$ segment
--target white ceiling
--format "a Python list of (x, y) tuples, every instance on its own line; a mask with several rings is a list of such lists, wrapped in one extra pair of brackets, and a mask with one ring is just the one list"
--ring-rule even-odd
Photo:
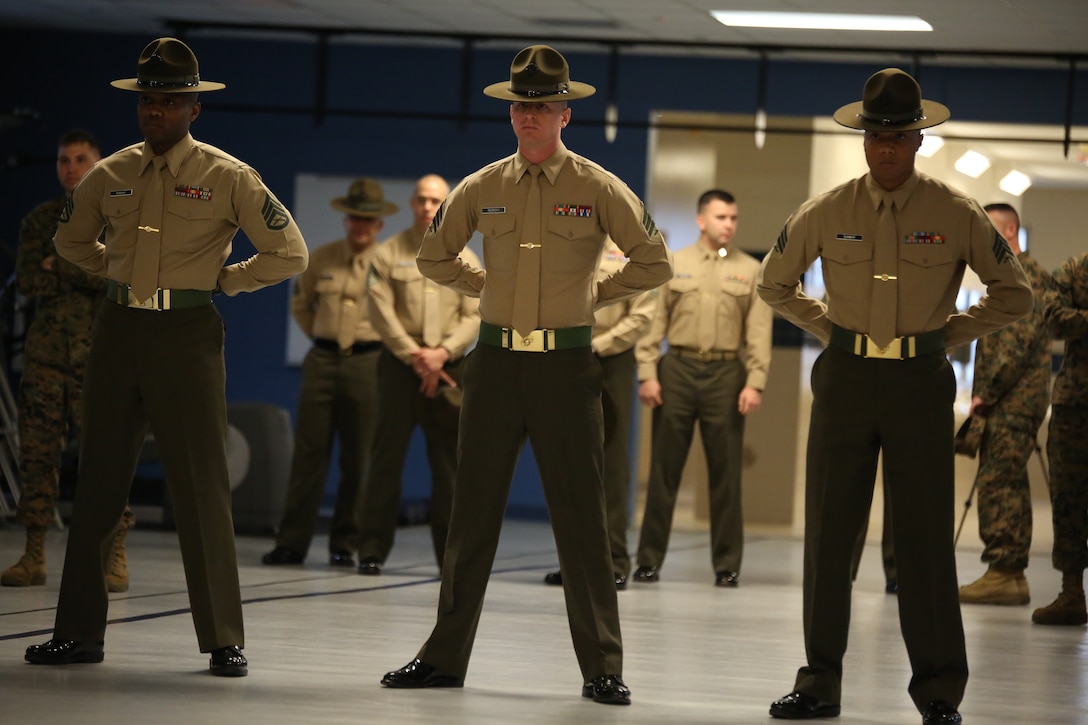
[[(89, 31), (164, 34), (176, 28), (171, 22), (227, 24), (233, 28), (216, 32), (242, 32), (232, 26), (343, 29), (405, 32), (435, 35), (460, 34), (513, 42), (634, 41), (646, 52), (663, 43), (708, 44), (706, 49), (688, 47), (679, 53), (712, 52), (710, 46), (771, 46), (809, 49), (829, 60), (828, 51), (855, 52), (860, 49), (908, 54), (916, 52), (948, 62), (960, 62), (1065, 66), (1070, 55), (1082, 55), (1081, 67), (1088, 61), (1088, 0), (546, 0), (240, 0), (29, 0), (0, 2), (0, 27), (18, 26)], [(801, 31), (728, 28), (711, 19), (710, 9), (784, 10), (918, 15), (935, 27), (932, 33)], [(1088, 187), (1088, 168), (1077, 161), (1080, 148), (1072, 148), (1069, 160), (1062, 158), (1061, 145), (1030, 144), (983, 144), (986, 152), (1031, 168), (1029, 172), (1043, 185)], [(1060, 140), (1062, 130), (1004, 126), (999, 132), (979, 130), (978, 134), (1027, 139), (1041, 133)], [(981, 53), (984, 57), (961, 57), (965, 51)], [(676, 47), (661, 46), (657, 52), (677, 52)]]
[[(156, 33), (170, 29), (167, 20), (303, 27), (349, 28), (543, 38), (573, 38), (800, 46), (892, 48), (931, 51), (953, 50), (1088, 54), (1088, 1), (1075, 0), (555, 0), (283, 0), (34, 0), (0, 3), (0, 24), (99, 31)], [(919, 15), (935, 28), (932, 33), (903, 33), (771, 30), (728, 28), (710, 19), (710, 9), (753, 9)]]

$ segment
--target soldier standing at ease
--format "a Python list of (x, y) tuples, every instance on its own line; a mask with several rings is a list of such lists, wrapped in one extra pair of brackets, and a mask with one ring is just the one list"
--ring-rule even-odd
[[(424, 433), (431, 480), (429, 520), (436, 563), (442, 568), (456, 466), (460, 389), (456, 388), (459, 368), (466, 350), (476, 339), (479, 328), (479, 301), (424, 277), (415, 263), (421, 240), (450, 189), (439, 175), (426, 175), (418, 181), (410, 202), (414, 217), (414, 225), (383, 242), (374, 254), (367, 283), (371, 323), (382, 339), (383, 347), (377, 362), (378, 396), (377, 426), (360, 507), (359, 574), (378, 576), (392, 547), (396, 530), (402, 473), (413, 431), (418, 423)], [(467, 248), (460, 253), (465, 263), (479, 268), (479, 259)]]
[(985, 206), (987, 214), (1019, 260), (1032, 286), (1035, 303), (1031, 313), (1010, 325), (977, 340), (970, 415), (983, 419), (977, 476), (979, 532), (985, 547), (980, 558), (990, 566), (978, 580), (959, 588), (960, 603), (1023, 605), (1030, 603), (1030, 591), (1023, 571), (1028, 566), (1033, 522), (1027, 465), (1037, 445), (1037, 433), (1045, 417), (1049, 401), (1051, 362), (1051, 344), (1043, 313), (1044, 295), (1053, 282), (1049, 274), (1019, 246), (1020, 217), (1012, 206), (1003, 203)]
[(273, 549), (261, 558), (265, 565), (300, 565), (305, 559), (313, 537), (334, 444), (338, 440), (340, 477), (328, 541), (330, 566), (354, 567), (353, 551), (359, 544), (359, 496), (367, 473), (377, 405), (377, 365), (381, 344), (379, 335), (370, 322), (365, 282), (385, 216), (397, 213), (398, 206), (386, 201), (379, 182), (363, 177), (351, 183), (346, 196), (332, 199), (330, 207), (343, 213), (344, 238), (315, 249), (306, 272), (296, 280), (290, 308), (295, 322), (314, 343), (303, 362), (294, 450), (284, 510)]
[[(53, 518), (58, 497), (61, 457), (72, 436), (70, 426), (78, 428), (81, 417), (83, 373), (90, 348), (92, 322), (105, 294), (105, 280), (87, 272), (56, 254), (53, 238), (66, 199), (87, 171), (100, 159), (100, 147), (94, 136), (84, 130), (71, 130), (58, 140), (57, 173), (66, 196), (42, 203), (22, 220), (16, 266), (16, 290), (35, 302), (35, 314), (28, 328), (25, 345), (26, 365), (21, 379), (18, 409), (20, 495), (17, 520), (26, 527), (26, 551), (17, 563), (0, 574), (0, 585), (18, 587), (46, 584), (45, 537)], [(135, 521), (127, 505), (114, 540), (106, 575), (109, 592), (126, 592), (129, 584), (124, 545), (125, 536)]]
[(1047, 452), (1050, 465), (1050, 489), (1054, 534), (1052, 565), (1062, 573), (1062, 589), (1054, 602), (1033, 612), (1032, 621), (1039, 624), (1060, 625), (1082, 625), (1088, 623), (1082, 574), (1088, 565), (1088, 441), (1088, 305), (1088, 254), (1083, 254), (1066, 261), (1054, 274), (1054, 288), (1047, 294), (1044, 312), (1050, 334), (1056, 339), (1065, 340), (1065, 355), (1051, 394), (1052, 409), (1048, 432)]

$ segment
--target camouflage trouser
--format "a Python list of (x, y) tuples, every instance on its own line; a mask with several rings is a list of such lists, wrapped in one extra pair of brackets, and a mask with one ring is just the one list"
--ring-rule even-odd
[(1051, 416), (1047, 449), (1050, 466), (1050, 495), (1052, 506), (1054, 537), (1052, 559), (1054, 567), (1063, 572), (1078, 572), (1088, 568), (1088, 406), (1074, 405), (1053, 405)]
[(976, 477), (978, 499), (979, 533), (985, 547), (980, 559), (984, 562), (1008, 569), (1024, 569), (1028, 565), (1033, 524), (1030, 488), (1027, 467), (1032, 453), (1037, 447), (1036, 433), (1040, 423), (1021, 416), (995, 416), (987, 419), (979, 448), (979, 465)]
[[(82, 412), (81, 397), (81, 371), (44, 363), (28, 358), (21, 381), (18, 408), (18, 424), (20, 448), (19, 473), (21, 491), (18, 506), (17, 520), (28, 528), (47, 528), (53, 523), (55, 506), (59, 493), (59, 476), (62, 455), (68, 445), (70, 425), (78, 427)], [(126, 528), (132, 528), (135, 519), (127, 505), (120, 523)]]

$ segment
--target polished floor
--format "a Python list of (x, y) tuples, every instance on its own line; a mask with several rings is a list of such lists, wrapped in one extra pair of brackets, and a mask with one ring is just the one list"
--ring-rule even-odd
[[(196, 646), (174, 532), (139, 528), (130, 537), (131, 590), (112, 596), (104, 664), (38, 667), (22, 662), (25, 646), (48, 638), (52, 626), (65, 534), (50, 533), (48, 585), (0, 591), (0, 723), (399, 723), (500, 724), (616, 723), (635, 724), (768, 723), (768, 703), (789, 690), (801, 659), (801, 542), (792, 536), (749, 533), (740, 588), (713, 588), (706, 533), (692, 528), (675, 532), (660, 584), (631, 586), (619, 594), (626, 658), (624, 677), (634, 693), (632, 707), (600, 706), (580, 697), (581, 683), (570, 642), (561, 592), (540, 582), (556, 561), (551, 531), (545, 523), (507, 521), (464, 690), (404, 691), (379, 687), (381, 674), (411, 660), (433, 624), (438, 587), (427, 531), (422, 527), (403, 528), (384, 576), (366, 577), (324, 565), (325, 538), (316, 539), (311, 561), (301, 567), (269, 568), (258, 563), (270, 540), (243, 536), (238, 541), (251, 675), (240, 679), (212, 678)], [(1050, 628), (1030, 624), (1030, 610), (1053, 599), (1059, 580), (1045, 555), (1038, 555), (1027, 570), (1033, 597), (1031, 608), (964, 607), (972, 677), (962, 709), (965, 723), (1088, 723), (1088, 632), (1084, 627)], [(842, 723), (920, 723), (905, 690), (911, 673), (899, 636), (896, 596), (884, 594), (877, 545), (869, 545), (855, 589), (850, 647), (845, 663)], [(974, 537), (965, 537), (958, 552), (961, 580), (981, 573)], [(0, 527), (0, 562), (6, 567), (21, 552), (22, 530)]]

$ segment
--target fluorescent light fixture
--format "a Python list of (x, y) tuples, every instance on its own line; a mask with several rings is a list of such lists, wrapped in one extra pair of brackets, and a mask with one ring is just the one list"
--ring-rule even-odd
[(1007, 175), (1003, 177), (999, 183), (999, 188), (1006, 192), (1015, 196), (1021, 196), (1032, 184), (1032, 180), (1025, 174), (1017, 170), (1013, 169)]
[(737, 27), (781, 28), (792, 29), (892, 31), (933, 31), (932, 25), (916, 16), (873, 15), (855, 14), (780, 12), (710, 10), (711, 15), (723, 25)]
[(990, 162), (988, 158), (979, 153), (972, 150), (968, 150), (955, 162), (954, 167), (957, 171), (973, 178), (977, 178), (983, 174), (990, 166)]
[(944, 145), (944, 139), (940, 136), (936, 135), (924, 134), (922, 143), (917, 153), (924, 157), (929, 158), (936, 154)]

